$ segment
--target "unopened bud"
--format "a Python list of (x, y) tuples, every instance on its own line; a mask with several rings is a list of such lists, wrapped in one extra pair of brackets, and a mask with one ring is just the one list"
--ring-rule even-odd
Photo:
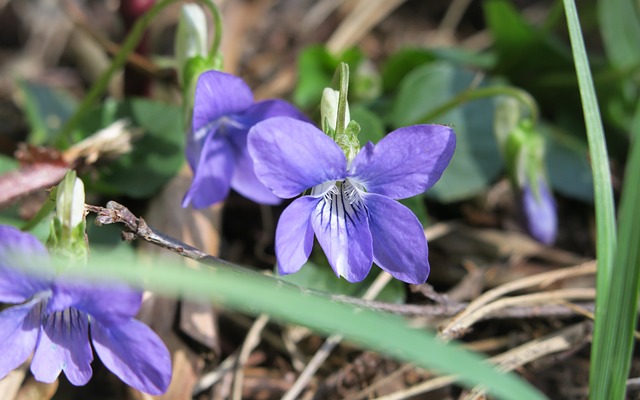
[[(338, 107), (340, 92), (329, 88), (325, 88), (322, 96), (320, 108), (321, 112), (322, 124), (328, 123), (328, 125), (332, 131), (335, 131), (337, 126), (338, 112)], [(345, 110), (345, 116), (344, 127), (348, 126), (350, 119), (350, 115), (348, 103), (347, 102)]]
[(176, 34), (175, 47), (175, 51), (178, 67), (178, 77), (181, 82), (186, 82), (185, 75), (186, 65), (191, 58), (198, 57), (206, 58), (207, 54), (207, 23), (205, 14), (201, 7), (196, 4), (186, 4), (182, 6)]
[(57, 216), (65, 228), (72, 230), (84, 221), (85, 214), (84, 210), (85, 200), (85, 195), (83, 182), (76, 176), (74, 171), (70, 171), (58, 187), (56, 200)]

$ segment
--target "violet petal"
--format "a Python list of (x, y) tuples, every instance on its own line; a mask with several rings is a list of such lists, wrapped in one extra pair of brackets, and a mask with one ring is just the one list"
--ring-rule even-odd
[(416, 125), (398, 129), (390, 133), (374, 146), (370, 143), (363, 147), (355, 158), (350, 168), (349, 174), (362, 183), (366, 188), (368, 192), (377, 193), (395, 199), (407, 198), (421, 193), (433, 186), (439, 179), (452, 158), (455, 147), (456, 139), (453, 130), (445, 126), (439, 125)]
[(311, 121), (293, 105), (283, 100), (275, 99), (270, 99), (257, 102), (252, 105), (236, 118), (240, 123), (248, 128), (266, 119), (277, 117), (290, 117), (302, 121), (311, 123)]
[(187, 207), (191, 204), (194, 208), (204, 208), (223, 200), (228, 195), (230, 188), (230, 181), (234, 166), (234, 161), (232, 152), (226, 139), (216, 136), (211, 135), (206, 138), (204, 147), (200, 156), (198, 167), (194, 170), (194, 177), (191, 185), (183, 201), (183, 207)]
[(279, 274), (283, 275), (297, 272), (307, 261), (311, 252), (313, 245), (313, 237), (314, 233), (311, 224), (311, 216), (320, 200), (320, 199), (309, 196), (303, 196), (293, 201), (283, 212), (277, 224), (275, 249), (278, 262), (278, 270)]
[(283, 200), (271, 192), (255, 175), (253, 161), (249, 154), (247, 146), (247, 140), (248, 130), (232, 130), (229, 134), (230, 147), (233, 152), (235, 163), (235, 167), (230, 184), (232, 188), (245, 197), (258, 203), (273, 205), (278, 204)]
[(142, 303), (142, 293), (134, 290), (125, 285), (107, 284), (83, 284), (75, 282), (66, 282), (58, 280), (52, 289), (52, 298), (48, 301), (47, 312), (51, 313), (64, 310), (70, 307), (80, 310), (104, 322), (113, 322), (130, 318), (136, 315)]
[[(47, 251), (43, 244), (32, 235), (21, 231), (11, 226), (0, 225), (0, 302), (11, 303), (22, 303), (40, 291), (46, 290), (49, 286), (48, 279), (53, 276), (53, 268)], [(36, 270), (45, 276), (40, 277), (25, 273), (19, 269), (24, 268), (28, 270)]]
[(141, 322), (134, 319), (116, 324), (103, 324), (99, 321), (92, 319), (91, 326), (92, 341), (96, 352), (105, 366), (127, 384), (134, 388), (153, 395), (163, 394), (167, 389), (171, 380), (171, 359), (169, 351), (157, 335), (149, 328)]
[(8, 308), (0, 312), (0, 356), (0, 379), (4, 378), (7, 374), (25, 362), (32, 353), (36, 345), (40, 324), (41, 300), (36, 299), (24, 304)]
[(236, 76), (215, 70), (211, 70), (203, 73), (198, 77), (195, 94), (192, 127), (194, 134), (199, 135), (198, 131), (220, 118), (228, 115), (242, 112), (250, 106), (253, 102), (253, 95), (250, 89), (242, 79)]
[(367, 213), (361, 201), (357, 201), (351, 204), (340, 190), (338, 193), (327, 193), (320, 201), (314, 210), (311, 221), (315, 234), (331, 265), (336, 275), (343, 276), (348, 282), (358, 282), (363, 280), (370, 271), (372, 264), (372, 239), (367, 218)]
[(528, 183), (524, 186), (522, 195), (523, 209), (527, 223), (528, 230), (533, 238), (544, 244), (549, 245), (553, 244), (556, 238), (558, 227), (557, 211), (555, 201), (547, 185), (543, 180), (539, 180), (538, 184), (539, 194), (539, 198), (536, 197)]
[(346, 158), (343, 152), (333, 140), (311, 124), (286, 117), (277, 117), (260, 122), (250, 130), (248, 141), (249, 152), (254, 161), (254, 169), (258, 178), (279, 197), (286, 198), (294, 197), (306, 189), (320, 184), (324, 182), (343, 179), (346, 175)]
[(430, 267), (428, 261), (428, 248), (422, 225), (412, 211), (396, 201), (381, 195), (373, 194), (366, 194), (364, 198), (369, 215), (369, 222), (373, 243), (373, 260), (381, 268), (391, 274), (395, 278), (408, 283), (417, 284), (424, 283), (429, 275)]
[(88, 335), (88, 319), (86, 315), (72, 308), (67, 310), (46, 315), (43, 319), (42, 325), (31, 366), (31, 370), (36, 380), (48, 383), (54, 382), (62, 370), (73, 385), (81, 386), (86, 384), (92, 376), (92, 370), (90, 365), (93, 360), (93, 356)]

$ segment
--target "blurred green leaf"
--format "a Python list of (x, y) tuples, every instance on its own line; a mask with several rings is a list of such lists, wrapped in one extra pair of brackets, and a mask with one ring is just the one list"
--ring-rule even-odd
[[(25, 222), (19, 215), (19, 206), (14, 206), (7, 209), (0, 211), (0, 224), (5, 225), (10, 225), (20, 229), (24, 226)], [(34, 226), (27, 230), (42, 242), (46, 242), (49, 236), (51, 221), (53, 217), (52, 213), (38, 222), (35, 226)]]
[(18, 163), (14, 158), (4, 155), (0, 154), (0, 174), (3, 174), (10, 171), (18, 169), (19, 164)]
[(542, 71), (569, 70), (573, 67), (568, 50), (556, 39), (534, 28), (525, 21), (522, 15), (509, 0), (489, 0), (483, 3), (486, 21), (495, 43), (495, 48), (499, 56), (497, 68), (503, 71), (508, 71), (518, 75), (522, 75), (535, 70), (538, 76)]
[(638, 3), (630, 0), (598, 0), (598, 12), (599, 26), (606, 52), (612, 64), (618, 67), (640, 66), (640, 19), (638, 13)]
[(544, 113), (577, 115), (580, 111), (580, 101), (570, 49), (557, 37), (528, 23), (510, 0), (488, 0), (482, 3), (489, 32), (494, 40), (493, 50), (496, 56), (496, 63), (492, 71), (506, 75), (511, 85), (524, 89), (535, 98)]
[(359, 143), (363, 146), (370, 141), (375, 144), (384, 137), (385, 133), (384, 125), (378, 116), (362, 105), (356, 105), (350, 108), (350, 113), (351, 119), (356, 121), (360, 126), (361, 129), (358, 135)]
[(400, 200), (398, 201), (411, 210), (416, 216), (420, 222), (424, 226), (429, 226), (429, 218), (426, 207), (424, 198), (425, 194), (421, 194), (419, 195)]
[(83, 133), (92, 133), (119, 119), (125, 118), (129, 120), (132, 126), (143, 131), (142, 136), (133, 142), (133, 151), (100, 168), (98, 180), (85, 179), (86, 184), (103, 193), (111, 195), (125, 195), (136, 198), (148, 197), (157, 191), (176, 174), (184, 162), (185, 135), (182, 120), (182, 111), (180, 107), (141, 99), (129, 99), (119, 103), (106, 103), (103, 107), (88, 114), (80, 125)]
[(552, 188), (563, 195), (569, 197), (590, 203), (593, 203), (593, 179), (591, 169), (588, 158), (588, 149), (587, 145), (578, 139), (564, 133), (563, 131), (540, 124), (539, 128), (540, 132), (544, 133), (546, 138), (545, 158), (547, 170)]
[[(597, 8), (600, 32), (608, 59), (612, 67), (604, 72), (604, 79), (595, 76), (595, 81), (599, 102), (606, 122), (614, 125), (624, 133), (628, 133), (638, 100), (638, 81), (634, 77), (640, 69), (640, 28), (639, 3), (628, 0), (599, 0)], [(626, 154), (626, 139), (619, 143), (608, 142), (609, 147), (624, 147), (620, 153)]]
[(29, 143), (37, 145), (42, 145), (48, 142), (54, 133), (58, 131), (71, 115), (77, 106), (77, 101), (70, 96), (67, 92), (45, 85), (26, 81), (20, 81), (19, 87), (24, 98), (25, 113), (31, 129), (28, 138)]
[(478, 52), (457, 47), (450, 47), (448, 48), (440, 48), (432, 49), (431, 51), (435, 57), (439, 60), (449, 61), (460, 65), (461, 66), (466, 66), (481, 69), (494, 69), (497, 60), (496, 55), (493, 51)]
[(420, 48), (405, 48), (390, 56), (385, 62), (382, 69), (383, 87), (384, 91), (388, 93), (397, 90), (402, 79), (414, 69), (421, 66), (437, 60), (448, 61), (462, 65), (467, 65), (479, 68), (487, 69), (492, 67), (495, 62), (495, 57), (493, 53), (489, 52), (479, 53), (457, 48), (428, 49)]
[[(311, 262), (307, 262), (299, 272), (283, 276), (278, 276), (278, 278), (301, 287), (317, 290), (327, 293), (345, 295), (355, 297), (362, 297), (366, 291), (373, 283), (377, 275), (376, 273), (370, 273), (362, 282), (356, 283), (351, 283), (342, 278), (338, 278), (329, 266), (319, 266)], [(376, 298), (376, 300), (392, 303), (403, 303), (405, 300), (405, 288), (403, 283), (393, 278), (384, 288)]]
[[(462, 105), (430, 122), (449, 125), (455, 130), (457, 138), (457, 146), (451, 163), (444, 173), (442, 179), (425, 195), (443, 202), (450, 202), (462, 200), (473, 196), (484, 190), (499, 175), (503, 164), (493, 132), (494, 101), (490, 99), (481, 99)], [(392, 126), (397, 127), (411, 125), (459, 93), (469, 88), (476, 75), (447, 62), (435, 62), (415, 69), (402, 81), (398, 94), (393, 104), (389, 120)]]
[(385, 62), (382, 69), (383, 87), (385, 92), (393, 91), (397, 89), (402, 79), (415, 68), (436, 60), (436, 58), (432, 51), (426, 49), (414, 48), (406, 48), (397, 52), (388, 58)]
[(331, 55), (324, 46), (316, 45), (307, 48), (302, 51), (298, 59), (297, 71), (298, 73), (298, 82), (293, 94), (293, 100), (295, 104), (304, 109), (309, 109), (319, 104), (324, 87), (330, 87), (336, 70), (341, 61), (349, 64), (350, 71), (356, 71), (358, 65), (364, 56), (358, 49), (350, 49), (338, 56)]

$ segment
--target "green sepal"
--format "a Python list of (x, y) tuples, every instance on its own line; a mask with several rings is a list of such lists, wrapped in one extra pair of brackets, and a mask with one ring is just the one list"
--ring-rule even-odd
[(360, 149), (360, 143), (358, 137), (358, 135), (361, 129), (359, 124), (355, 121), (351, 120), (347, 126), (342, 134), (336, 131), (335, 141), (342, 150), (343, 150), (348, 161), (349, 162), (355, 158), (358, 153)]
[(211, 68), (211, 62), (205, 58), (199, 55), (197, 55), (187, 60), (184, 66), (182, 80), (184, 83), (184, 89), (188, 88), (197, 81), (197, 79), (201, 73)]
[[(350, 141), (353, 141), (353, 138), (357, 138), (361, 130), (361, 129), (360, 125), (356, 122), (357, 121), (351, 120), (347, 126), (345, 130), (345, 135), (350, 138)], [(355, 141), (359, 146), (359, 141)]]
[(190, 58), (184, 65), (182, 80), (184, 82), (183, 91), (183, 113), (185, 124), (190, 124), (195, 98), (195, 92), (198, 78), (203, 73), (210, 70), (220, 70), (222, 67), (222, 56), (218, 54), (211, 58), (205, 58), (198, 55)]
[(88, 260), (89, 249), (86, 234), (86, 222), (84, 220), (70, 231), (67, 236), (61, 220), (54, 217), (51, 222), (50, 236), (47, 240), (46, 245), (51, 253), (63, 259), (73, 261), (73, 263), (84, 263)]
[(322, 129), (324, 133), (333, 139), (335, 139), (336, 133), (336, 132), (331, 126), (328, 118), (326, 117), (325, 116), (322, 122)]
[(506, 139), (505, 145), (503, 149), (508, 174), (514, 188), (521, 188), (528, 184), (536, 198), (539, 198), (539, 180), (547, 181), (544, 160), (544, 152), (545, 144), (543, 136), (535, 130), (533, 123), (528, 119), (524, 119), (510, 132)]

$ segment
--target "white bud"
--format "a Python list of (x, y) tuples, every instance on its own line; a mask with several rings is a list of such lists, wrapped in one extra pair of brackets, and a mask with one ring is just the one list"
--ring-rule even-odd
[[(335, 130), (337, 125), (338, 111), (339, 91), (329, 88), (325, 88), (322, 96), (320, 108), (321, 108), (321, 113), (322, 123), (326, 120), (328, 121), (330, 127)], [(347, 102), (345, 113), (345, 120), (344, 126), (346, 127), (351, 120), (350, 116), (349, 107)]]
[[(57, 212), (57, 216), (60, 220), (65, 228), (73, 229), (83, 222), (84, 218), (85, 194), (83, 182), (78, 178), (72, 181), (65, 178), (58, 187), (56, 202)], [(73, 182), (72, 185), (67, 184)]]
[(185, 63), (191, 58), (197, 56), (207, 57), (207, 44), (208, 40), (207, 33), (207, 22), (205, 13), (199, 5), (191, 3), (182, 5), (180, 16), (178, 23), (175, 44), (175, 52), (178, 64), (179, 78), (181, 81)]

